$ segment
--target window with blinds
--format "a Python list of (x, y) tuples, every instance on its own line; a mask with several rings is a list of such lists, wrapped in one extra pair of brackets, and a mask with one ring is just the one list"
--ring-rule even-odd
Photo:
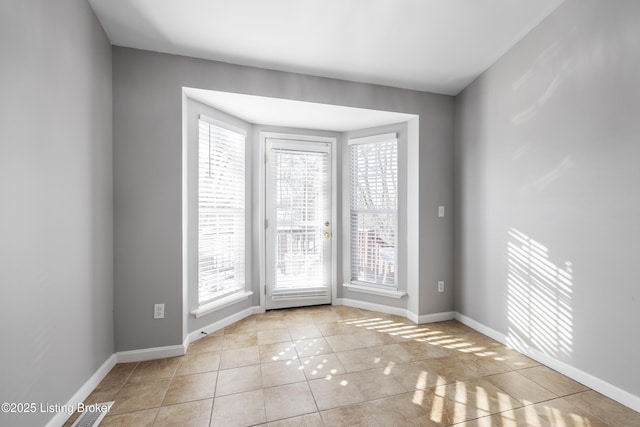
[(350, 140), (350, 218), (351, 282), (368, 285), (386, 286), (396, 288), (396, 267), (398, 183), (397, 135), (394, 133)]
[(198, 233), (198, 300), (201, 305), (236, 292), (244, 291), (245, 279), (245, 135), (216, 125), (200, 117), (199, 123)]

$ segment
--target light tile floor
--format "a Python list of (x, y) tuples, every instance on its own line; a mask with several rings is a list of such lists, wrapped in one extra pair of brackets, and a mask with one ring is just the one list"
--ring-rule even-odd
[(166, 359), (116, 365), (85, 402), (116, 401), (101, 426), (241, 426), (254, 425), (283, 426), (510, 426), (615, 427), (640, 426), (640, 414), (631, 410), (455, 321), (416, 325), (404, 318), (341, 306), (322, 306), (269, 312), (247, 318), (191, 344), (185, 356)]

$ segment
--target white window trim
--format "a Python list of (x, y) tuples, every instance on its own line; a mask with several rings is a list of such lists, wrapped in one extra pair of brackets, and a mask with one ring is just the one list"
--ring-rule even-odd
[[(243, 121), (211, 108), (194, 99), (184, 97), (183, 120), (185, 124), (183, 130), (183, 209), (183, 289), (184, 301), (183, 308), (188, 315), (198, 318), (249, 299), (252, 295), (250, 273), (246, 271), (246, 266), (251, 264), (251, 202), (250, 197), (252, 185), (251, 180), (251, 167), (252, 157), (250, 147), (251, 142), (248, 137), (251, 133), (251, 125)], [(193, 216), (197, 211), (198, 197), (197, 185), (198, 175), (198, 165), (199, 119), (241, 135), (245, 137), (245, 221), (245, 239), (246, 243), (245, 264), (245, 276), (244, 285), (235, 292), (201, 304), (199, 300), (198, 270), (197, 263), (198, 258), (197, 239), (198, 218)]]
[[(344, 186), (346, 197), (344, 201), (346, 208), (344, 211), (345, 236), (349, 236), (345, 239), (346, 259), (345, 278), (348, 282), (343, 283), (343, 287), (351, 291), (395, 298), (401, 298), (408, 294), (400, 290), (399, 273), (398, 269), (401, 268), (398, 250), (396, 250), (396, 280), (394, 284), (389, 286), (373, 283), (368, 283), (350, 279), (351, 275), (351, 237), (350, 218), (351, 210), (350, 206), (351, 194), (351, 150), (347, 149), (344, 164), (349, 173), (346, 174), (346, 178), (344, 182)], [(402, 155), (403, 151), (400, 147), (400, 137), (399, 132), (392, 132), (379, 133), (368, 136), (360, 137), (347, 137), (347, 146), (388, 141), (391, 139), (396, 139), (398, 154), (398, 181), (400, 186), (398, 197), (398, 205), (395, 211), (396, 217), (396, 249), (398, 249), (401, 242), (399, 241), (400, 225), (401, 202), (406, 199), (401, 194), (404, 186), (400, 184), (403, 180), (400, 174), (402, 169)]]
[[(207, 295), (207, 298), (203, 300), (199, 283), (198, 288), (198, 307), (207, 307), (219, 301), (225, 301), (230, 297), (242, 295), (246, 288), (246, 246), (247, 238), (246, 234), (247, 222), (246, 189), (247, 175), (247, 157), (246, 153), (247, 149), (247, 131), (203, 114), (199, 114), (198, 116), (199, 130), (200, 128), (200, 123), (205, 123), (216, 128), (228, 131), (242, 138), (242, 157), (238, 158), (237, 153), (231, 153), (228, 155), (241, 161), (243, 169), (242, 180), (244, 195), (242, 212), (244, 215), (244, 220), (241, 229), (243, 229), (243, 239), (241, 244), (244, 248), (241, 264), (242, 278), (241, 282), (234, 287), (213, 295)], [(198, 153), (198, 167), (200, 167), (200, 147)], [(200, 144), (200, 129), (198, 132), (198, 144)], [(200, 190), (198, 190), (198, 205), (200, 198)], [(198, 250), (198, 258), (200, 255), (200, 247)], [(233, 239), (238, 239), (235, 235)], [(201, 181), (199, 176), (198, 182)], [(198, 239), (200, 242), (200, 235)]]
[(364, 144), (369, 143), (383, 142), (387, 141), (391, 139), (398, 139), (398, 132), (393, 132), (391, 133), (379, 134), (365, 137), (361, 137), (351, 138), (348, 141), (348, 145)]
[[(197, 118), (208, 123), (242, 135), (246, 138), (248, 134), (247, 130), (239, 127), (234, 126), (228, 123), (211, 117), (204, 114), (198, 114)], [(246, 140), (245, 143), (246, 146)]]
[(190, 312), (197, 318), (198, 318), (232, 305), (249, 298), (253, 295), (253, 291), (240, 291), (216, 300), (212, 301), (200, 306), (196, 309)]

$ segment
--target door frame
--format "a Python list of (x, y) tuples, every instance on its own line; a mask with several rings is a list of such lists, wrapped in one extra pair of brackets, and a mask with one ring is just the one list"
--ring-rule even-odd
[(267, 266), (266, 253), (266, 164), (267, 156), (266, 145), (269, 138), (284, 140), (316, 142), (329, 144), (331, 156), (331, 212), (332, 235), (331, 244), (331, 272), (330, 279), (331, 305), (335, 304), (337, 296), (337, 257), (338, 241), (341, 229), (340, 224), (336, 223), (337, 217), (338, 186), (337, 177), (337, 137), (262, 131), (259, 135), (259, 147), (258, 186), (259, 190), (258, 231), (260, 298), (260, 311), (264, 312), (266, 308), (266, 270)]

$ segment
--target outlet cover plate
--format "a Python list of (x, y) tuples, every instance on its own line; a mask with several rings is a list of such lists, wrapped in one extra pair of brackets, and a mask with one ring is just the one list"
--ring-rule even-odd
[(155, 304), (154, 307), (154, 319), (160, 319), (164, 318), (164, 304)]

